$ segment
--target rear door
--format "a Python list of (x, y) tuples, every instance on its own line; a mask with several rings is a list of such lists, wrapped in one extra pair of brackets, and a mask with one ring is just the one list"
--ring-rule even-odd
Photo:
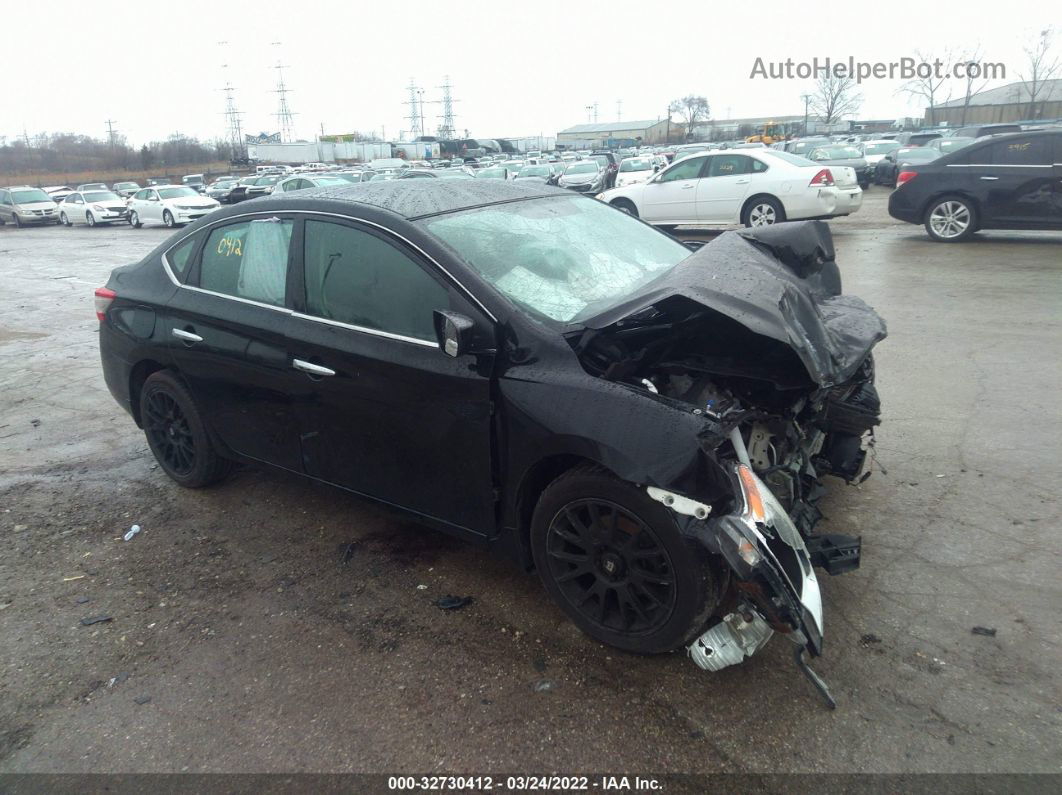
[(405, 244), (371, 227), (354, 222), (308, 218), (305, 222), (300, 307), (288, 327), (291, 372), (298, 376), (294, 402), (298, 405), (306, 473), (335, 484), (481, 534), (491, 534), (495, 523), (491, 450), (490, 364), (469, 355), (453, 358), (439, 350), (433, 327), (433, 310), (451, 308), (471, 318), (489, 340), (494, 329), (433, 266)]
[(1051, 136), (1015, 136), (995, 141), (979, 150), (977, 160), (985, 164), (973, 166), (979, 181), (987, 186), (987, 191), (982, 202), (982, 209), (988, 222), (1008, 226), (1054, 226), (1062, 223), (1056, 203), (1057, 178)]
[(656, 179), (647, 183), (642, 191), (639, 212), (643, 219), (650, 222), (697, 221), (697, 189), (707, 158), (703, 156), (690, 156), (679, 161), (660, 174)]
[(755, 165), (762, 172), (766, 171), (766, 165), (746, 155), (717, 153), (708, 157), (704, 178), (699, 180), (697, 190), (697, 217), (702, 220), (719, 223), (736, 222), (740, 214), (741, 207), (750, 190), (750, 185)]
[[(182, 289), (177, 290), (167, 307), (164, 333), (174, 362), (214, 432), (231, 450), (251, 458), (296, 471), (302, 471), (298, 434), (291, 404), (292, 374), (287, 360), (285, 330), (292, 312), (287, 304), (287, 279), (294, 220), (281, 214), (279, 218), (241, 219), (203, 230), (195, 235), (198, 252)], [(174, 250), (173, 259), (185, 254)]]

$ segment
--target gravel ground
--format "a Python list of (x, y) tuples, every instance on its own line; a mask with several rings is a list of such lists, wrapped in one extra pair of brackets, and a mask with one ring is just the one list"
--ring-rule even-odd
[[(1062, 720), (1058, 484), (1062, 483), (1059, 307), (1062, 235), (990, 233), (964, 245), (930, 244), (922, 230), (887, 218), (884, 189), (874, 188), (859, 215), (833, 223), (846, 290), (861, 295), (889, 320), (890, 335), (876, 354), (884, 412), (877, 453), (885, 469), (858, 489), (837, 484), (825, 505), (825, 529), (863, 535), (863, 568), (840, 578), (823, 578), (827, 648), (815, 667), (830, 684), (841, 706), (828, 712), (792, 664), (787, 642), (777, 639), (744, 665), (708, 675), (680, 654), (646, 658), (617, 652), (585, 638), (547, 600), (537, 580), (508, 563), (346, 494), (284, 474), (244, 469), (217, 488), (182, 491), (157, 470), (141, 433), (112, 400), (101, 379), (91, 295), (113, 266), (135, 261), (167, 236), (164, 229), (0, 229), (0, 262), (7, 286), (0, 297), (0, 538), (0, 772), (374, 772), (523, 773), (536, 772), (1059, 772)], [(460, 611), (441, 611), (432, 602), (449, 593), (476, 600)], [(127, 544), (121, 536), (135, 521), (144, 530)]]

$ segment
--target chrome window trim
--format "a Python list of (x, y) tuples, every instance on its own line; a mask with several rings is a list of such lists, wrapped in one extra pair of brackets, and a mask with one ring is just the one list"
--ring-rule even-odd
[[(163, 252), (161, 256), (165, 272), (177, 288), (184, 288), (267, 307), (277, 309), (275, 306), (252, 301), (183, 284), (174, 276), (167, 254), (189, 237), (203, 230), (243, 218), (258, 216), (273, 216), (279, 213), (290, 213), (294, 215), (328, 217), (365, 224), (401, 241), (418, 253), (442, 272), (494, 323), (499, 322), (491, 311), (462, 283), (457, 279), (433, 257), (403, 236), (380, 224), (354, 216), (324, 211), (275, 209), (270, 211), (260, 211), (230, 216), (202, 226), (177, 240)], [(350, 326), (355, 329), (366, 331), (358, 327)]]
[(291, 318), (311, 321), (394, 340), (436, 349), (440, 348), (439, 343), (380, 330), (368, 328), (316, 316), (292, 311)]

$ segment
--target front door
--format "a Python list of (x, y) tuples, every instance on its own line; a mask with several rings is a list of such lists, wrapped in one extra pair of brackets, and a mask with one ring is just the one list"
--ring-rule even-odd
[(690, 156), (675, 163), (646, 184), (643, 190), (639, 212), (644, 221), (663, 223), (700, 220), (696, 216), (697, 188), (707, 158), (703, 156)]
[[(290, 394), (294, 378), (288, 365), (285, 331), (292, 312), (286, 305), (286, 289), (290, 242), (294, 223), (290, 218), (241, 221), (215, 227), (208, 233), (186, 283), (172, 298), (161, 321), (172, 359), (212, 430), (228, 448), (244, 456), (296, 471), (302, 471), (298, 434)], [(186, 253), (177, 246), (166, 255), (175, 273)]]
[(294, 396), (299, 409), (305, 466), (309, 475), (480, 534), (491, 534), (495, 524), (491, 451), (490, 365), (470, 355), (452, 359), (438, 348), (433, 327), (433, 310), (451, 308), (473, 318), (486, 334), (492, 330), (427, 262), (397, 241), (355, 223), (309, 219), (305, 223), (302, 269), (303, 305), (288, 327), (290, 368), (300, 377)]

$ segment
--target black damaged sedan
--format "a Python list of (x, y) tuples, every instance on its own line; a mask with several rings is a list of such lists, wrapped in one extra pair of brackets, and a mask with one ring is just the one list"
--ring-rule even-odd
[(858, 298), (843, 295), (828, 228), (817, 221), (725, 234), (695, 251), (642, 222), (591, 198), (558, 189), (485, 180), (410, 180), (313, 189), (255, 200), (213, 214), (173, 236), (138, 264), (117, 268), (96, 297), (103, 371), (111, 393), (140, 426), (162, 469), (181, 486), (202, 487), (222, 479), (236, 461), (267, 464), (387, 503), (440, 530), (496, 546), (538, 573), (551, 597), (589, 636), (631, 652), (658, 653), (685, 647), (700, 667), (715, 671), (755, 653), (776, 631), (793, 641), (797, 665), (829, 697), (802, 657), (822, 652), (822, 605), (813, 565), (838, 574), (859, 565), (859, 538), (814, 533), (826, 476), (851, 482), (863, 480), (879, 411), (871, 349), (886, 334), (882, 320)]

